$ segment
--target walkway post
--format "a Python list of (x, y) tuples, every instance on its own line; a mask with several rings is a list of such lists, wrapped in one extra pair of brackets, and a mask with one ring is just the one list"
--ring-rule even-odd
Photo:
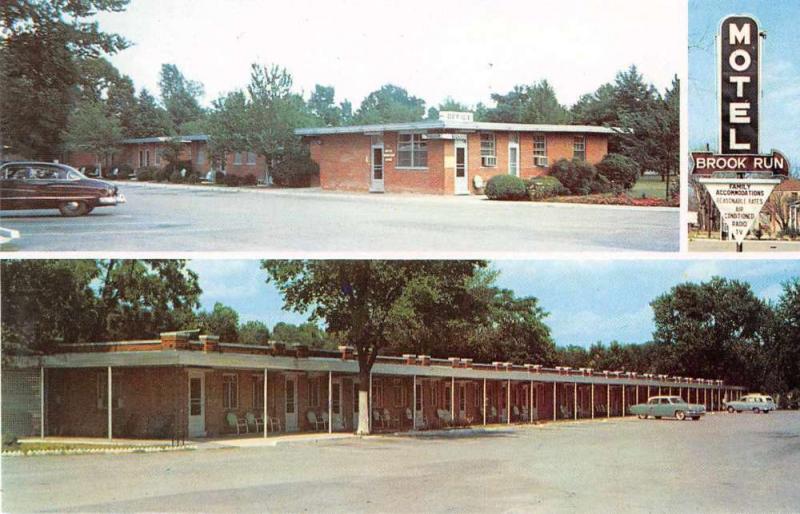
[(573, 404), (573, 414), (574, 420), (578, 420), (577, 403), (577, 381), (572, 384), (574, 385)]
[(622, 417), (625, 417), (626, 411), (625, 396), (626, 388), (626, 387), (623, 383), (622, 388)]
[(708, 406), (708, 389), (706, 388), (704, 388), (704, 407), (707, 406)]
[(412, 396), (413, 400), (412, 411), (412, 431), (415, 431), (417, 427), (416, 418), (416, 414), (417, 396), (416, 381), (417, 377), (415, 373), (413, 376), (412, 387), (413, 392)]
[(507, 384), (507, 395), (506, 408), (507, 420), (507, 424), (511, 424), (511, 383), (510, 379), (508, 379)]
[(455, 415), (455, 379), (454, 374), (451, 378), (451, 422), (455, 423), (456, 420)]
[(264, 368), (264, 417), (260, 419), (264, 420), (264, 439), (268, 438), (267, 437), (267, 425), (269, 425), (269, 410), (267, 410), (267, 368)]
[(553, 420), (556, 421), (557, 419), (557, 387), (557, 383), (553, 381)]
[(650, 387), (648, 384), (647, 389), (647, 397), (649, 401), (650, 395), (651, 397)]
[(112, 405), (113, 407), (112, 398), (112, 370), (111, 366), (108, 366), (107, 373), (107, 407), (108, 411), (107, 415), (108, 431), (108, 439), (111, 440), (112, 438)]
[(484, 427), (487, 423), (486, 419), (487, 397), (486, 393), (487, 385), (487, 381), (485, 377), (483, 380), (483, 407), (482, 411), (483, 423)]
[(43, 439), (45, 436), (45, 369), (43, 365), (40, 369), (40, 437)]
[(332, 432), (332, 424), (333, 420), (332, 415), (332, 371), (329, 370), (328, 394), (328, 431), (330, 435)]
[(370, 369), (369, 377), (368, 406), (368, 426), (371, 433), (372, 430), (373, 417), (372, 414), (372, 372)]
[(639, 386), (637, 383), (635, 391), (635, 400), (636, 404), (639, 404)]
[(529, 389), (530, 389), (529, 410), (529, 423), (533, 423), (533, 397), (534, 393), (533, 392), (533, 382), (534, 381), (530, 380)]
[(610, 383), (608, 383), (607, 386), (607, 418), (610, 418)]
[(591, 419), (594, 419), (595, 415), (595, 387), (593, 381), (591, 384)]

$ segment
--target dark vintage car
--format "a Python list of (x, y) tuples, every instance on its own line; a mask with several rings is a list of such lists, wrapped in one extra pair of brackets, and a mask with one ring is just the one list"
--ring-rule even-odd
[(81, 216), (87, 214), (97, 207), (117, 205), (126, 201), (115, 185), (99, 180), (88, 178), (73, 168), (62, 164), (40, 162), (18, 161), (3, 164), (0, 168), (0, 210), (39, 209), (57, 209), (65, 216)]

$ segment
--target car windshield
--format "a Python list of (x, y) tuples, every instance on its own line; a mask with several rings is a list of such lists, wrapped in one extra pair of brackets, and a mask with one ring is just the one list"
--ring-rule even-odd
[(672, 404), (684, 403), (684, 401), (679, 397), (671, 397), (670, 399)]
[(774, 400), (770, 397), (765, 397), (765, 400), (768, 402), (774, 402)]

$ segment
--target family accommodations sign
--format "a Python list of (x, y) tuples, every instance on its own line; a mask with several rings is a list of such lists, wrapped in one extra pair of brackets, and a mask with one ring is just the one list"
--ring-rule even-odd
[[(737, 250), (741, 251), (741, 244), (755, 221), (774, 188), (781, 181), (774, 176), (788, 175), (789, 161), (779, 152), (775, 151), (770, 155), (759, 155), (759, 113), (761, 34), (756, 20), (749, 16), (734, 15), (724, 18), (721, 23), (718, 45), (718, 81), (720, 113), (720, 126), (719, 153), (703, 152), (693, 152), (693, 175), (699, 176), (698, 181), (704, 185), (721, 214), (722, 221), (728, 226), (730, 235), (737, 241)], [(736, 178), (723, 177), (718, 174), (735, 174)]]

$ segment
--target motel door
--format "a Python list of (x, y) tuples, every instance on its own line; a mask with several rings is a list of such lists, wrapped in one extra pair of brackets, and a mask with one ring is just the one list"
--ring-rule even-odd
[(189, 371), (188, 379), (189, 379), (188, 429), (188, 437), (206, 437), (205, 424), (205, 405), (204, 374), (200, 371)]
[(454, 193), (457, 195), (464, 195), (469, 194), (467, 160), (467, 140), (455, 140), (455, 174)]
[(370, 192), (384, 192), (384, 146), (382, 140), (378, 142), (374, 140), (371, 147), (371, 173)]
[(508, 171), (510, 175), (519, 176), (519, 138), (518, 134), (509, 134), (508, 157), (509, 168)]
[(417, 427), (425, 427), (424, 416), (424, 411), (423, 384), (417, 382), (416, 387), (416, 403), (415, 407), (416, 415), (415, 413)]
[(457, 398), (458, 403), (457, 406), (457, 415), (459, 419), (466, 419), (467, 415), (467, 386), (464, 382), (457, 385), (458, 389)]
[(359, 382), (354, 379), (352, 387), (352, 425), (354, 430), (358, 428), (359, 418)]
[(342, 412), (342, 386), (341, 379), (332, 379), (331, 402), (332, 422), (331, 426), (333, 430), (339, 430), (344, 428)]
[(294, 376), (287, 376), (285, 380), (285, 428), (287, 432), (296, 431), (298, 430), (297, 404), (297, 378)]

